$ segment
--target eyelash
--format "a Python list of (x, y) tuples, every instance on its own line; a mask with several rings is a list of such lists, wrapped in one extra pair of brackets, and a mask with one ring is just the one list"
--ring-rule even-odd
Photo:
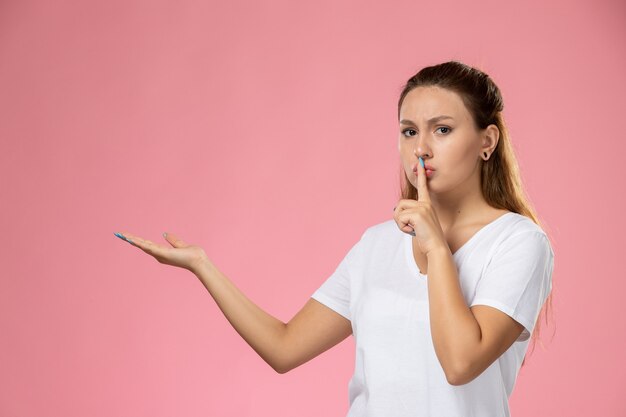
[[(449, 134), (452, 130), (452, 129), (446, 126), (442, 126), (438, 128), (435, 130), (442, 129), (448, 129), (448, 132), (443, 134)], [(402, 134), (406, 136), (406, 134), (405, 133), (410, 130), (413, 130), (414, 132), (414, 129), (408, 128), (403, 130), (402, 129)]]

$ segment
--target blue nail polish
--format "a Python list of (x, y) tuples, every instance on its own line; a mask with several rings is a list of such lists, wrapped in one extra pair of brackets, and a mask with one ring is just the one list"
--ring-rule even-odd
[(419, 156), (419, 161), (422, 167), (425, 168), (425, 166), (422, 158), (420, 157)]
[(117, 237), (130, 243), (131, 243), (129, 239), (128, 239), (122, 235), (118, 233), (114, 233)]

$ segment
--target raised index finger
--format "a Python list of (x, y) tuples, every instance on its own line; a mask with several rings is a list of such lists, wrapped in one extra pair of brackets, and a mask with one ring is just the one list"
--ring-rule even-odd
[(426, 171), (424, 165), (423, 159), (419, 156), (418, 172), (418, 176), (417, 181), (418, 185), (417, 189), (418, 193), (418, 201), (430, 202), (430, 198), (427, 183)]

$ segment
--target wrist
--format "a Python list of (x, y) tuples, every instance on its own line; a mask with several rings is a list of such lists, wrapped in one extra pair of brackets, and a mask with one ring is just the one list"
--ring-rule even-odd
[(203, 257), (193, 262), (189, 269), (195, 275), (199, 278), (205, 277), (213, 273), (214, 273), (215, 267), (211, 261), (207, 257)]
[(430, 259), (431, 257), (452, 256), (450, 249), (447, 245), (442, 245), (434, 248), (427, 252), (426, 255), (427, 259)]

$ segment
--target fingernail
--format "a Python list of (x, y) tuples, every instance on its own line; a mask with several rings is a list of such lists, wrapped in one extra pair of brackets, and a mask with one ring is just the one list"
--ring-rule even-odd
[(116, 236), (121, 239), (130, 243), (132, 243), (132, 241), (124, 236), (118, 233), (114, 233), (115, 235)]
[(167, 237), (167, 233), (165, 231), (163, 234), (164, 239), (165, 238)]
[(422, 167), (425, 168), (425, 166), (422, 158), (420, 157), (419, 156), (419, 161)]

